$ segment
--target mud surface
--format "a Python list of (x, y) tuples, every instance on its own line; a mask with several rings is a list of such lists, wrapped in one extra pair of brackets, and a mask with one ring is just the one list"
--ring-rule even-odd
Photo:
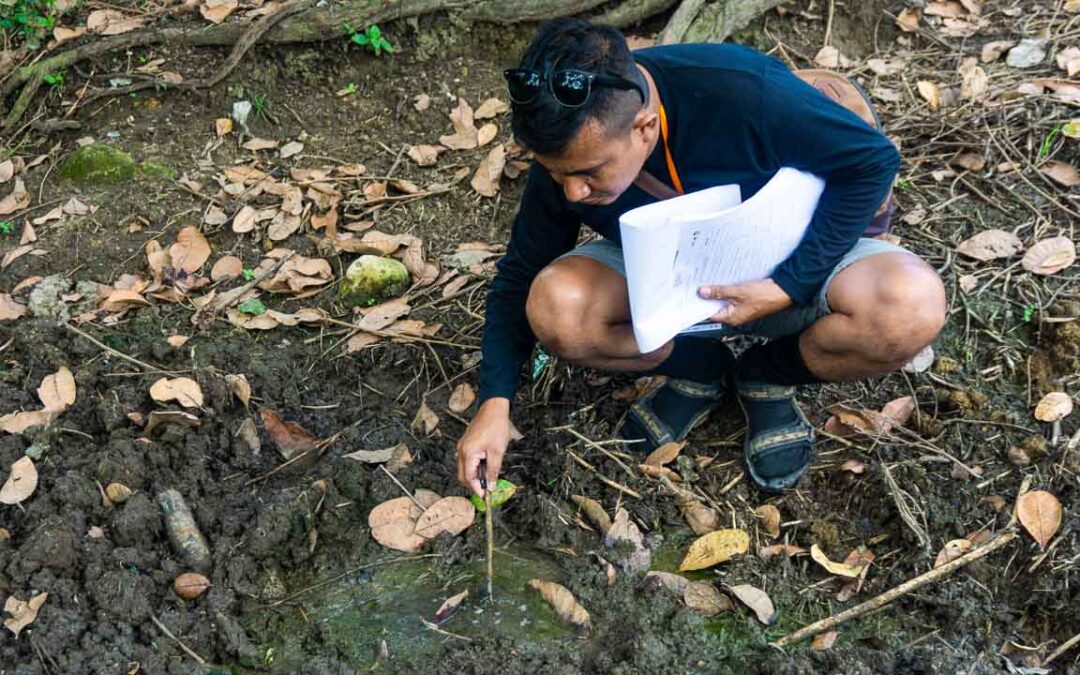
[[(772, 596), (780, 621), (767, 629), (742, 608), (707, 619), (624, 573), (612, 585), (592, 552), (604, 549), (568, 498), (578, 493), (628, 508), (653, 549), (654, 569), (675, 569), (692, 536), (671, 497), (555, 428), (569, 424), (593, 439), (610, 438), (626, 408), (619, 395), (630, 379), (601, 377), (554, 362), (527, 383), (513, 420), (525, 436), (506, 459), (505, 476), (523, 488), (496, 518), (500, 555), (512, 556), (495, 591), (514, 601), (484, 613), (479, 597), (485, 544), (482, 526), (431, 543), (424, 558), (407, 560), (372, 541), (366, 518), (373, 505), (402, 493), (384, 473), (342, 455), (406, 443), (415, 461), (395, 474), (404, 486), (457, 495), (453, 448), (466, 419), (446, 412), (450, 377), (475, 383), (479, 295), (415, 316), (444, 322), (452, 346), (390, 343), (345, 356), (330, 328), (288, 328), (251, 333), (220, 322), (204, 333), (192, 330), (190, 307), (162, 304), (139, 311), (117, 326), (83, 326), (99, 341), (155, 368), (134, 367), (49, 319), (29, 318), (0, 326), (2, 412), (34, 408), (40, 378), (65, 365), (77, 376), (77, 402), (47, 429), (0, 437), (0, 468), (33, 451), (41, 478), (36, 494), (21, 506), (0, 509), (0, 597), (50, 594), (35, 623), (18, 637), (0, 631), (0, 673), (364, 672), (534, 673), (785, 672), (902, 673), (1004, 672), (1003, 648), (1021, 665), (1028, 647), (1043, 657), (1080, 627), (1077, 569), (1080, 451), (1049, 446), (1050, 429), (1031, 420), (1030, 405), (1047, 391), (1075, 385), (1080, 356), (1080, 323), (1025, 321), (1010, 301), (983, 294), (968, 309), (1009, 329), (1000, 343), (978, 337), (959, 313), (936, 345), (939, 360), (931, 372), (808, 392), (804, 407), (818, 426), (836, 401), (874, 410), (897, 396), (914, 395), (920, 406), (907, 441), (823, 440), (815, 467), (796, 492), (773, 500), (783, 514), (782, 542), (819, 545), (835, 561), (862, 545), (877, 555), (859, 595), (839, 602), (840, 586), (805, 556), (767, 563), (750, 554), (695, 578), (759, 586)], [(239, 97), (266, 96), (270, 113), (251, 122), (254, 135), (283, 140), (303, 137), (306, 149), (297, 167), (361, 161), (370, 169), (429, 185), (481, 160), (483, 150), (423, 170), (398, 157), (404, 144), (431, 143), (448, 130), (445, 114), (458, 94), (475, 104), (501, 92), (500, 73), (527, 40), (527, 30), (480, 30), (427, 19), (417, 29), (400, 26), (401, 53), (380, 61), (337, 43), (318, 48), (255, 49), (233, 75), (211, 92), (115, 98), (89, 108), (80, 131), (36, 139), (26, 156), (90, 135), (181, 174), (197, 175), (201, 162), (224, 167), (247, 156), (232, 143), (214, 145), (213, 124)], [(78, 193), (98, 212), (38, 229), (45, 256), (23, 256), (0, 273), (5, 292), (31, 274), (112, 283), (121, 273), (145, 271), (144, 242), (199, 222), (205, 203), (167, 179), (142, 177), (120, 187), (78, 189), (58, 179), (46, 163), (25, 176), (42, 212)], [(1057, 495), (1066, 508), (1061, 531), (1049, 554), (1026, 538), (939, 583), (845, 626), (832, 650), (811, 652), (806, 642), (781, 653), (767, 642), (925, 572), (945, 541), (1006, 528), (1009, 508), (997, 511), (984, 498), (997, 495), (1010, 504), (1024, 479)], [(467, 189), (380, 212), (379, 230), (420, 235), (435, 257), (453, 252), (459, 241), (505, 241), (521, 183), (504, 180), (499, 200), (479, 199)], [(753, 533), (752, 552), (772, 542), (757, 527), (753, 509), (767, 500), (740, 480), (741, 413), (729, 404), (696, 431), (680, 468), (693, 485), (716, 499), (721, 518)], [(183, 494), (212, 550), (211, 588), (200, 600), (182, 601), (172, 590), (172, 580), (187, 569), (168, 540), (155, 495), (169, 487)], [(280, 411), (322, 439), (341, 434), (319, 457), (266, 475), (283, 462), (263, 427), (257, 455), (236, 435), (243, 420), (263, 407)], [(147, 392), (164, 371), (197, 379), (206, 396), (199, 429), (168, 427), (148, 438), (130, 417), (161, 408)], [(579, 638), (522, 588), (531, 576), (558, 579), (591, 611), (591, 636)], [(213, 249), (256, 264), (264, 244), (209, 228)], [(134, 56), (205, 69), (224, 53), (155, 49)], [(436, 633), (423, 625), (447, 596), (468, 588), (473, 598)], [(620, 496), (566, 455), (568, 447), (643, 498)], [(250, 414), (230, 393), (224, 375), (244, 373), (255, 391)], [(280, 309), (317, 306), (347, 320), (330, 291), (303, 301), (273, 300)], [(820, 40), (771, 17), (771, 31), (812, 53)], [(905, 243), (941, 262), (944, 251), (930, 236), (898, 230)], [(994, 224), (1002, 215), (970, 199), (949, 213)], [(422, 401), (442, 416), (435, 433), (424, 436), (411, 424)], [(100, 489), (117, 481), (136, 492), (126, 503), (106, 507)], [(922, 543), (899, 515), (898, 501), (908, 500), (930, 540)], [(1052, 306), (1054, 316), (1077, 317), (1075, 287)], [(983, 472), (979, 479), (957, 478), (943, 452)], [(922, 206), (923, 194), (899, 193), (902, 213)], [(52, 109), (76, 93), (74, 79), (52, 94)], [(874, 46), (846, 35), (841, 41), (853, 57)], [(1016, 467), (1006, 453), (1012, 446), (1024, 447), (1032, 462)], [(413, 98), (424, 92), (434, 100), (430, 111), (414, 111)], [(287, 244), (312, 255), (315, 244), (297, 234)], [(201, 667), (156, 622), (211, 665)], [(849, 458), (865, 462), (863, 475), (840, 470)], [(165, 340), (176, 333), (194, 337), (179, 349)], [(1075, 414), (1061, 428), (1066, 439), (1077, 430)], [(742, 39), (756, 44), (765, 34), (749, 31)], [(335, 95), (352, 82), (356, 95)]]

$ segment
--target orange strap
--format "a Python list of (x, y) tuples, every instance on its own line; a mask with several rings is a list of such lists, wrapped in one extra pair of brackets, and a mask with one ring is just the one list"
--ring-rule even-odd
[(684, 194), (683, 186), (677, 171), (669, 145), (669, 137), (666, 111), (662, 103), (659, 106), (659, 116), (661, 132), (665, 151), (667, 167), (675, 189), (680, 195)]

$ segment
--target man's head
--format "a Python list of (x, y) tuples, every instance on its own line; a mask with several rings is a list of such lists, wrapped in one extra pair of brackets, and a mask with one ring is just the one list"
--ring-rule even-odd
[[(544, 23), (524, 55), (520, 67), (540, 74), (540, 87), (535, 98), (526, 103), (512, 102), (514, 135), (521, 145), (535, 154), (537, 159), (562, 186), (568, 200), (590, 204), (609, 204), (631, 185), (655, 144), (659, 130), (655, 106), (649, 99), (649, 83), (634, 61), (623, 36), (617, 30), (574, 19), (560, 19)], [(551, 79), (564, 70), (585, 71), (602, 77), (592, 82), (589, 96), (581, 105), (567, 106), (553, 94)], [(623, 85), (611, 86), (618, 79)]]

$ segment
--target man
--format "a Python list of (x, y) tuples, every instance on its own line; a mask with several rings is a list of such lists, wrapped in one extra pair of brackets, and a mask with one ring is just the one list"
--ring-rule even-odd
[[(596, 369), (668, 375), (667, 385), (633, 406), (620, 432), (634, 451), (681, 439), (732, 389), (748, 419), (743, 455), (748, 475), (758, 488), (774, 493), (791, 487), (807, 470), (812, 460), (813, 430), (795, 401), (796, 385), (865, 379), (897, 370), (934, 339), (945, 321), (945, 294), (939, 277), (924, 261), (897, 245), (863, 236), (888, 195), (899, 166), (899, 153), (877, 128), (799, 79), (778, 61), (740, 46), (712, 44), (660, 46), (630, 53), (619, 31), (567, 18), (543, 24), (518, 68), (506, 71), (516, 140), (535, 154), (507, 250), (489, 290), (481, 369), (480, 408), (458, 444), (458, 480), (479, 494), (482, 460), (489, 484), (497, 478), (510, 435), (509, 414), (521, 367), (538, 340), (548, 351), (569, 362)], [(618, 215), (663, 196), (737, 182), (745, 201), (786, 165), (824, 178), (827, 185), (801, 244), (767, 279), (731, 286), (703, 286), (701, 296), (728, 302), (712, 319), (737, 332), (771, 338), (735, 357), (720, 340), (681, 336), (653, 353), (640, 354), (633, 336), (618, 224)], [(603, 237), (575, 249), (582, 222)]]

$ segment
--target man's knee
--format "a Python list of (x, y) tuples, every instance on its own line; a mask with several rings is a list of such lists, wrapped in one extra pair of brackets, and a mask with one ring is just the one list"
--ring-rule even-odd
[(945, 289), (940, 278), (925, 262), (918, 260), (890, 267), (877, 278), (869, 307), (864, 308), (864, 318), (870, 338), (866, 343), (867, 356), (880, 363), (904, 364), (937, 338), (946, 320), (947, 308)]
[(526, 312), (530, 325), (540, 344), (551, 353), (565, 360), (578, 362), (592, 354), (589, 336), (589, 308), (592, 303), (592, 294), (588, 282), (570, 265), (562, 265), (557, 262), (543, 269), (532, 283), (526, 305)]

